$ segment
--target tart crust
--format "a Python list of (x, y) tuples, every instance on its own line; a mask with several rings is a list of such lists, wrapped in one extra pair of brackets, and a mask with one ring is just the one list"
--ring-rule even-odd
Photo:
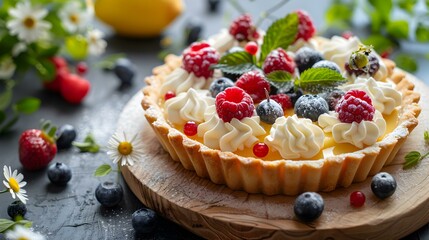
[(289, 195), (295, 195), (307, 191), (321, 191), (326, 192), (331, 191), (338, 187), (347, 187), (353, 183), (363, 181), (369, 176), (374, 175), (380, 171), (382, 167), (390, 164), (409, 134), (418, 124), (418, 116), (421, 110), (419, 106), (420, 94), (413, 91), (414, 85), (407, 77), (405, 73), (395, 67), (395, 63), (387, 59), (383, 59), (388, 69), (388, 74), (396, 85), (396, 89), (402, 93), (403, 99), (399, 114), (399, 119), (397, 127), (380, 141), (372, 145), (355, 152), (337, 155), (317, 160), (285, 160), (265, 161), (257, 158), (240, 156), (230, 152), (223, 152), (216, 149), (212, 149), (197, 141), (191, 139), (168, 124), (164, 116), (164, 112), (158, 104), (161, 98), (159, 90), (167, 75), (181, 65), (181, 57), (170, 55), (166, 57), (164, 65), (154, 68), (153, 75), (145, 79), (147, 85), (143, 90), (144, 97), (141, 104), (145, 111), (145, 116), (163, 147), (169, 153), (173, 160), (181, 163), (185, 169), (195, 171), (198, 176), (209, 179), (216, 184), (224, 184), (234, 190), (243, 190), (249, 193), (262, 193), (268, 195), (282, 194)]

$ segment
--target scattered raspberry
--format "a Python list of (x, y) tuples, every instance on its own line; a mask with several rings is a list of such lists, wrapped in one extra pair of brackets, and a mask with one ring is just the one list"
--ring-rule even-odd
[(269, 97), (278, 103), (280, 104), (283, 109), (284, 110), (288, 109), (293, 108), (293, 104), (290, 97), (286, 94), (280, 93), (281, 94), (272, 95)]
[(258, 50), (258, 46), (256, 42), (252, 41), (250, 42), (248, 42), (245, 46), (245, 51), (252, 55), (256, 55), (256, 54)]
[(259, 33), (258, 33), (256, 28), (253, 24), (251, 16), (247, 14), (244, 14), (239, 17), (235, 20), (233, 22), (230, 27), (229, 32), (236, 40), (241, 41), (246, 41), (257, 40), (259, 37)]
[(62, 81), (60, 87), (60, 92), (63, 97), (67, 102), (75, 104), (78, 104), (83, 101), (83, 100), (89, 91), (90, 89), (90, 82), (80, 76), (73, 74), (68, 74)]
[(210, 69), (210, 65), (218, 63), (220, 57), (218, 52), (207, 43), (203, 42), (196, 42), (191, 44), (189, 48), (185, 49), (183, 56), (183, 67), (186, 71), (194, 73), (197, 77), (201, 77), (210, 78), (213, 74), (213, 70)]
[(315, 35), (316, 30), (310, 17), (307, 12), (306, 12), (302, 10), (297, 10), (296, 13), (298, 14), (299, 22), (298, 29), (298, 33), (295, 41), (299, 39), (302, 39), (306, 41)]
[(216, 110), (220, 118), (225, 122), (231, 122), (232, 118), (236, 118), (240, 120), (246, 117), (252, 117), (254, 110), (254, 106), (251, 96), (244, 91), (240, 88), (236, 87), (231, 87), (220, 93), (216, 96), (216, 100), (215, 102), (216, 106)]
[(281, 48), (277, 48), (269, 53), (269, 54), (266, 58), (263, 65), (263, 70), (265, 74), (268, 74), (274, 71), (286, 71), (292, 74), (294, 73), (296, 66), (296, 65), (293, 58), (286, 53), (286, 51)]
[(253, 152), (256, 157), (262, 158), (268, 155), (269, 149), (269, 147), (264, 143), (256, 143), (253, 148)]
[(188, 136), (193, 136), (197, 134), (198, 124), (197, 124), (193, 121), (188, 121), (184, 126), (184, 133)]
[(270, 85), (269, 83), (261, 72), (257, 70), (255, 70), (245, 73), (237, 80), (236, 85), (238, 87), (244, 90), (244, 91), (250, 95), (253, 100), (253, 102), (258, 103), (265, 99), (266, 98), (265, 89), (269, 92), (270, 90)]
[(370, 97), (368, 96), (366, 92), (359, 90), (349, 90), (340, 101), (337, 106), (336, 111), (339, 115), (338, 117), (341, 122), (350, 123), (355, 122), (359, 123), (363, 120), (368, 121), (372, 121), (374, 115), (375, 109), (372, 104)]
[(176, 96), (175, 92), (171, 91), (167, 91), (164, 96), (165, 101), (169, 100), (168, 99), (176, 97)]

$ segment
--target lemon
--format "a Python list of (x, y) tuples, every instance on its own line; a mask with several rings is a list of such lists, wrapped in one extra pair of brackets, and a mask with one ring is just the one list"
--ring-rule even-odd
[(95, 14), (100, 20), (114, 28), (119, 35), (134, 37), (147, 37), (158, 36), (183, 10), (184, 6), (182, 0), (95, 0), (94, 5)]

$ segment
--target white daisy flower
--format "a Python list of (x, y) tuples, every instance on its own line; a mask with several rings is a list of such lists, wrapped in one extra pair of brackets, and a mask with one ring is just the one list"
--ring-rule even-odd
[(5, 233), (5, 238), (8, 240), (43, 240), (47, 239), (42, 235), (34, 232), (29, 229), (17, 224), (14, 228), (13, 230), (10, 230)]
[(80, 32), (86, 29), (86, 28), (91, 17), (89, 12), (85, 11), (82, 7), (80, 2), (78, 1), (72, 1), (66, 4), (65, 4), (63, 8), (59, 11), (59, 16), (65, 29), (69, 32), (71, 33)]
[(19, 42), (13, 46), (12, 51), (12, 56), (15, 57), (17, 56), (23, 52), (25, 52), (27, 50), (27, 46), (26, 44), (22, 42)]
[(8, 56), (3, 58), (0, 63), (0, 79), (10, 79), (13, 75), (15, 73), (16, 67), (15, 63), (14, 63), (12, 58)]
[(42, 20), (48, 13), (47, 9), (32, 6), (28, 0), (23, 2), (19, 2), (14, 8), (9, 9), (9, 15), (13, 18), (7, 22), (7, 27), (10, 31), (10, 35), (17, 35), (19, 39), (27, 43), (36, 42), (41, 36), (46, 35), (47, 31), (51, 28), (51, 24), (49, 22)]
[(121, 166), (127, 165), (132, 166), (136, 162), (143, 157), (143, 149), (142, 151), (143, 144), (141, 140), (136, 133), (129, 141), (124, 131), (122, 134), (116, 133), (112, 136), (108, 143), (108, 149), (107, 154), (113, 161), (115, 163), (121, 162)]
[(18, 196), (19, 200), (25, 204), (28, 199), (27, 197), (26, 190), (22, 189), (27, 183), (24, 181), (22, 181), (24, 177), (20, 172), (19, 175), (16, 169), (12, 173), (11, 167), (4, 166), (4, 176), (6, 180), (3, 180), (3, 183), (7, 189), (8, 189), (11, 194), (13, 199), (17, 198)]
[(96, 56), (100, 55), (104, 52), (107, 45), (107, 42), (103, 39), (104, 35), (104, 33), (99, 30), (95, 29), (96, 30), (92, 30), (88, 31), (87, 36), (88, 43), (89, 49), (89, 53)]

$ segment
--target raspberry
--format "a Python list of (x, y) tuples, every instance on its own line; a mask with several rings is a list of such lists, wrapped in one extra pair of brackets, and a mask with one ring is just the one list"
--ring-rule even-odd
[(229, 29), (229, 33), (238, 41), (246, 41), (257, 40), (259, 37), (259, 33), (258, 33), (256, 28), (253, 24), (251, 16), (247, 14), (244, 14), (239, 17), (235, 20), (234, 20)]
[(272, 95), (269, 97), (275, 101), (280, 104), (284, 111), (285, 110), (291, 108), (293, 108), (293, 104), (290, 97), (286, 94), (280, 93), (281, 94)]
[(216, 100), (215, 102), (216, 106), (216, 110), (220, 118), (225, 122), (230, 122), (234, 118), (240, 120), (246, 117), (252, 117), (254, 110), (254, 105), (252, 99), (249, 94), (248, 94), (243, 90), (237, 87), (231, 87), (220, 93), (216, 96)]
[(245, 73), (237, 80), (236, 85), (238, 87), (242, 89), (251, 96), (251, 97), (255, 103), (259, 103), (260, 102), (266, 98), (265, 89), (269, 92), (270, 90), (270, 85), (269, 83), (261, 72), (257, 70), (254, 70), (249, 72)]
[(298, 33), (295, 41), (299, 39), (302, 39), (306, 41), (315, 35), (316, 30), (311, 19), (308, 14), (308, 13), (302, 10), (297, 10), (296, 12), (298, 15), (299, 22), (298, 29)]
[(373, 120), (375, 109), (372, 104), (370, 97), (368, 96), (366, 92), (359, 90), (349, 90), (344, 96), (337, 105), (336, 111), (340, 115), (338, 116), (340, 121), (346, 123), (350, 123), (355, 122), (360, 123), (362, 120), (371, 121)]
[(213, 75), (213, 70), (210, 69), (210, 65), (218, 63), (220, 57), (218, 52), (207, 43), (201, 42), (198, 42), (191, 44), (189, 48), (185, 49), (183, 56), (183, 67), (186, 71), (194, 73), (198, 77), (203, 77), (208, 78)]
[[(368, 62), (365, 68), (367, 68), (367, 72), (370, 76), (374, 76), (379, 69), (380, 65), (379, 61), (377, 57), (374, 53), (370, 52), (368, 56)], [(366, 74), (366, 71), (363, 69), (353, 69), (350, 67), (350, 63), (347, 61), (346, 60), (345, 67), (345, 68), (348, 74), (358, 76)]]
[(292, 57), (287, 54), (286, 51), (281, 48), (277, 48), (269, 53), (269, 54), (266, 58), (263, 65), (263, 70), (265, 74), (268, 74), (274, 71), (279, 71), (277, 70), (286, 71), (292, 74), (294, 73), (296, 65)]

